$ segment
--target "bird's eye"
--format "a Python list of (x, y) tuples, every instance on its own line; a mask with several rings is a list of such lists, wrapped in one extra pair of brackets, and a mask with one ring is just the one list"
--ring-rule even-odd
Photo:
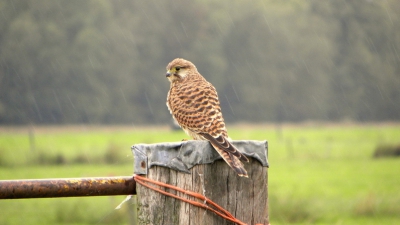
[(180, 67), (177, 67), (175, 68), (177, 72), (178, 71), (180, 70)]

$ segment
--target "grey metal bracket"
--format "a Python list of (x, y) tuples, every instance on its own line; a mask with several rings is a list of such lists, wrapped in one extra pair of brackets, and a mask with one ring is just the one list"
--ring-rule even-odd
[[(182, 142), (150, 144), (138, 144), (131, 147), (132, 152), (134, 156), (134, 174), (147, 174), (149, 168), (156, 165), (166, 167), (186, 173), (190, 173), (189, 169), (196, 165), (212, 163), (216, 160), (222, 157), (216, 152), (208, 141), (184, 141)], [(232, 141), (232, 144), (236, 146), (240, 152), (247, 156), (257, 160), (265, 167), (269, 167), (268, 158), (268, 141), (254, 141), (242, 140), (240, 141)]]

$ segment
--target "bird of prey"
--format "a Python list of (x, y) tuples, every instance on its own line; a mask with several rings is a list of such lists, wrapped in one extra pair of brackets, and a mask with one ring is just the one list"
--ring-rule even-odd
[(248, 177), (247, 173), (241, 161), (248, 162), (247, 157), (240, 153), (235, 146), (231, 144), (227, 132), (222, 114), (218, 97), (216, 90), (212, 84), (207, 81), (197, 70), (196, 66), (191, 62), (181, 58), (177, 58), (170, 62), (166, 67), (167, 71), (166, 76), (170, 82), (170, 89), (167, 98), (167, 105), (169, 110), (173, 117), (185, 132), (195, 140), (208, 140), (214, 148), (222, 157), (231, 168), (240, 176)]

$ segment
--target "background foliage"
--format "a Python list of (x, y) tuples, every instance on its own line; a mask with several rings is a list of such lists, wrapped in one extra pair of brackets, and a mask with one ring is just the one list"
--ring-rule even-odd
[(400, 120), (400, 6), (396, 0), (378, 1), (348, 1), (342, 0), (316, 1), (278, 1), (274, 0), (242, 1), (186, 1), (180, 0), (158, 1), (134, 1), (64, 0), (60, 1), (42, 0), (5, 0), (0, 2), (0, 124), (55, 123), (127, 123), (131, 124), (166, 123), (171, 119), (164, 102), (170, 85), (164, 76), (166, 63), (179, 56), (193, 61), (204, 76), (217, 87), (225, 116), (227, 121), (252, 121), (353, 120), (363, 121)]

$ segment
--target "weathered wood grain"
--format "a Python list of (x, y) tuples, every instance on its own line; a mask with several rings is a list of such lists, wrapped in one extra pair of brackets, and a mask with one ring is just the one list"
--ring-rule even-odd
[[(250, 178), (239, 177), (223, 160), (219, 160), (211, 164), (197, 165), (191, 169), (191, 174), (182, 173), (168, 168), (160, 167), (156, 166), (149, 169), (148, 178), (170, 184), (189, 190), (201, 193), (227, 210), (238, 219), (250, 225), (257, 224), (269, 224), (268, 205), (268, 187), (267, 183), (268, 173), (268, 168), (261, 166), (258, 161), (250, 159), (250, 163), (244, 163)], [(197, 225), (201, 224), (214, 225), (230, 225), (235, 224), (224, 219), (209, 211), (188, 204), (167, 196), (162, 195), (139, 184), (137, 185), (138, 211), (138, 220), (140, 225), (146, 225), (151, 224), (158, 225), (162, 224), (169, 225)], [(188, 197), (183, 194), (178, 193), (179, 196)], [(175, 191), (168, 190), (169, 192), (176, 193)]]

